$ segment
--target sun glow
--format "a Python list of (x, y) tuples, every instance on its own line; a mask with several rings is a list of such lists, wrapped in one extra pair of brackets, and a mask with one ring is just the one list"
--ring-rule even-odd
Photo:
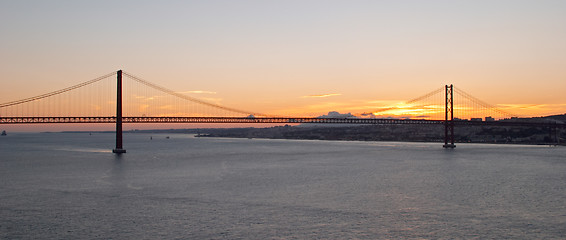
[(372, 112), (372, 117), (383, 118), (399, 118), (422, 119), (437, 119), (444, 114), (444, 106), (436, 105), (417, 105), (402, 103), (400, 103), (394, 106), (383, 108), (377, 111)]

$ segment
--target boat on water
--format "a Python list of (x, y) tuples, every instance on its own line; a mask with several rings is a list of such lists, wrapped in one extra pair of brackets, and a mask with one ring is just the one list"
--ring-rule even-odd
[(6, 136), (7, 134), (5, 130), (1, 132), (3, 133), (0, 134), (2, 136)]

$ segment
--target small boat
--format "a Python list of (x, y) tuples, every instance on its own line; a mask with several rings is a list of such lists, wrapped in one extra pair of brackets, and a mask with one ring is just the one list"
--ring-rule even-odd
[(3, 132), (2, 130), (1, 136), (6, 136), (7, 134), (5, 130)]

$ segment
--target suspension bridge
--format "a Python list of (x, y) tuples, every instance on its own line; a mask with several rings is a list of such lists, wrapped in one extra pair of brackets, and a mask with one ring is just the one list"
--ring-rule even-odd
[[(454, 127), (460, 125), (511, 126), (544, 127), (551, 129), (559, 129), (566, 128), (566, 124), (553, 121), (522, 121), (514, 115), (485, 102), (451, 85), (447, 85), (413, 99), (405, 102), (403, 107), (394, 106), (374, 109), (374, 111), (357, 114), (352, 117), (341, 118), (325, 117), (273, 116), (226, 106), (186, 95), (163, 87), (129, 73), (119, 70), (67, 88), (32, 97), (0, 104), (0, 124), (23, 124), (56, 123), (60, 124), (83, 123), (116, 123), (116, 146), (112, 151), (118, 154), (127, 152), (123, 147), (122, 124), (147, 123), (215, 123), (232, 124), (236, 123), (301, 124), (313, 123), (320, 124), (360, 124), (393, 125), (409, 124), (420, 125), (443, 125), (445, 130), (444, 135), (444, 148), (454, 148)], [(413, 111), (413, 117), (391, 118), (391, 113), (397, 111)], [(454, 94), (463, 101), (455, 103)]]

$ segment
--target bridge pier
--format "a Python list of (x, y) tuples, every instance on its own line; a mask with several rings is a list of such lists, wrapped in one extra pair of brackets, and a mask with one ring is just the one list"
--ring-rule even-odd
[(116, 119), (116, 147), (112, 152), (116, 154), (119, 154), (126, 153), (126, 149), (123, 149), (122, 142), (123, 142), (122, 135), (122, 70), (118, 70), (120, 71), (117, 71), (117, 105), (116, 110), (117, 108)]
[(448, 144), (445, 144), (444, 143), (443, 148), (447, 148), (451, 149), (456, 148), (456, 145), (452, 143)]
[(454, 131), (453, 108), (453, 85), (447, 86), (449, 85), (445, 85), (445, 119), (444, 123), (445, 127), (445, 134), (444, 143), (443, 147), (446, 148), (452, 149), (456, 147), (454, 143)]

